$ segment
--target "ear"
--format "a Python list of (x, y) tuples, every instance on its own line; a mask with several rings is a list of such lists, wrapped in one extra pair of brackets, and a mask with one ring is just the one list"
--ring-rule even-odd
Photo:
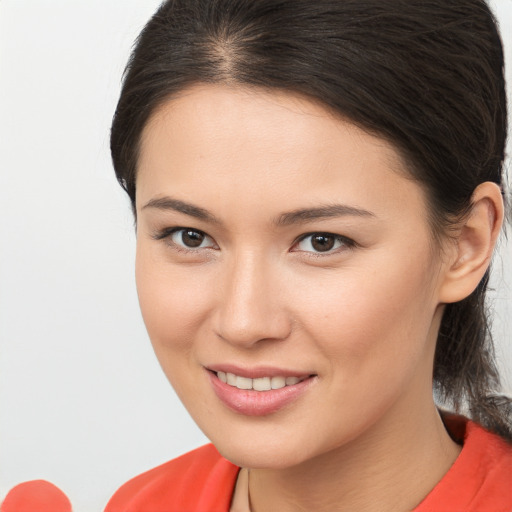
[(481, 184), (476, 188), (472, 197), (472, 206), (469, 214), (458, 228), (455, 243), (450, 253), (441, 287), (439, 299), (441, 303), (451, 303), (459, 301), (470, 295), (480, 282), (489, 266), (494, 248), (503, 223), (504, 211), (503, 200), (499, 186), (491, 182), (486, 182)]

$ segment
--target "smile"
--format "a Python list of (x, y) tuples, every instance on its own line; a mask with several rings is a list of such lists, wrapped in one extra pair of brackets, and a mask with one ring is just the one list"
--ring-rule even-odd
[(308, 377), (301, 377), (291, 376), (287, 377), (281, 376), (269, 376), (257, 378), (250, 378), (220, 371), (218, 371), (217, 376), (220, 381), (238, 389), (243, 390), (267, 391), (279, 389), (297, 384)]
[(293, 375), (290, 371), (284, 370), (262, 368), (249, 370), (239, 369), (235, 367), (229, 368), (224, 367), (223, 370), (210, 368), (207, 372), (213, 390), (222, 403), (230, 409), (240, 414), (248, 416), (262, 416), (274, 413), (290, 405), (306, 393), (317, 381), (317, 375), (307, 374)]

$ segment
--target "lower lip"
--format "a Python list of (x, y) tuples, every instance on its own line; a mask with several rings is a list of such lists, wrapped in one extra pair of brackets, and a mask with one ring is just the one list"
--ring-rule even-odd
[(294, 385), (286, 386), (279, 389), (264, 391), (246, 390), (242, 390), (221, 381), (214, 372), (208, 371), (210, 381), (215, 392), (219, 399), (230, 409), (238, 413), (249, 416), (262, 416), (274, 413), (293, 402), (303, 395), (315, 379), (314, 377), (310, 377)]

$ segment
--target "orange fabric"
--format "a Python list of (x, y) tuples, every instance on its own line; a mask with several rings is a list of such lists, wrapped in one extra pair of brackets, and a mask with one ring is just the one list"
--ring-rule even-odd
[(454, 437), (464, 439), (463, 449), (451, 468), (414, 512), (512, 512), (512, 446), (497, 436), (488, 432), (478, 425), (461, 417), (453, 417), (447, 420), (447, 427)]
[(122, 486), (111, 499), (104, 512), (228, 512), (239, 468), (220, 456), (214, 446), (210, 444), (197, 449), (134, 478)]
[(71, 512), (72, 508), (69, 500), (63, 492), (56, 486), (44, 480), (34, 480), (19, 484), (10, 490), (0, 507), (0, 512)]
[[(222, 458), (212, 445), (206, 445), (139, 476), (123, 485), (111, 499), (104, 512), (228, 512), (239, 468)], [(449, 471), (414, 512), (512, 512), (512, 447), (496, 435), (489, 433), (479, 426), (462, 418), (447, 417), (446, 424), (453, 436), (465, 440), (461, 453)]]

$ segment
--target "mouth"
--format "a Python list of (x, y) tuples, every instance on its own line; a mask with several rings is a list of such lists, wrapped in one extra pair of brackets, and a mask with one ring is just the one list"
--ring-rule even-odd
[(302, 397), (317, 381), (317, 374), (298, 374), (293, 376), (291, 372), (274, 369), (269, 370), (261, 369), (250, 371), (245, 370), (225, 371), (229, 368), (215, 369), (209, 368), (207, 372), (214, 392), (220, 401), (231, 410), (246, 416), (263, 416), (271, 414), (291, 405)]
[(217, 371), (219, 372), (214, 372), (220, 381), (230, 386), (243, 390), (253, 390), (261, 392), (281, 389), (287, 386), (292, 386), (297, 384), (310, 377), (311, 376), (286, 376), (267, 376), (255, 378), (246, 377), (227, 372)]

